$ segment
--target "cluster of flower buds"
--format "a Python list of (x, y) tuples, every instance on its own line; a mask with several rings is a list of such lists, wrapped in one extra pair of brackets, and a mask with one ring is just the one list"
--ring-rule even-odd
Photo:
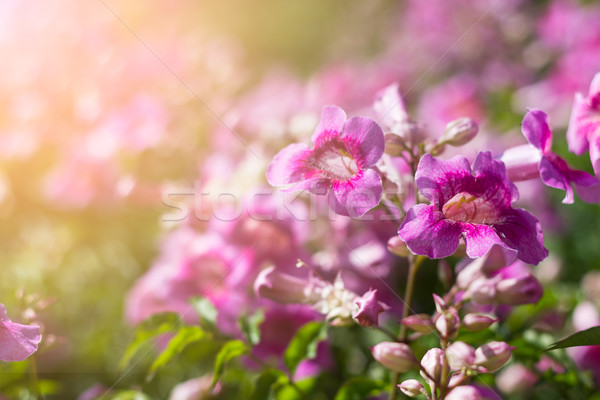
[[(376, 359), (385, 366), (397, 372), (405, 372), (410, 369), (419, 369), (421, 375), (429, 389), (429, 393), (423, 383), (415, 379), (408, 379), (397, 385), (403, 393), (409, 397), (416, 397), (423, 394), (430, 398), (429, 394), (438, 391), (449, 395), (445, 398), (458, 398), (460, 393), (473, 391), (476, 389), (457, 389), (469, 383), (471, 377), (479, 373), (493, 372), (504, 366), (511, 357), (513, 348), (506, 343), (494, 341), (483, 345), (476, 349), (460, 340), (448, 346), (445, 350), (438, 348), (432, 348), (423, 356), (419, 364), (415, 365), (414, 355), (407, 344), (383, 342), (373, 348), (373, 354)], [(450, 397), (450, 393), (454, 393), (452, 397)], [(477, 399), (483, 397), (472, 397)]]
[(325, 316), (331, 325), (349, 325), (355, 322), (363, 326), (378, 326), (378, 315), (389, 307), (378, 300), (376, 290), (371, 290), (360, 296), (345, 288), (343, 280), (338, 274), (333, 283), (324, 280), (312, 274), (306, 280), (277, 270), (273, 265), (261, 271), (255, 282), (254, 287), (256, 293), (259, 297), (266, 298), (279, 303), (288, 304), (308, 304)]
[(522, 262), (518, 261), (509, 266), (499, 265), (493, 262), (489, 262), (489, 256), (473, 261), (464, 267), (457, 275), (456, 285), (459, 290), (464, 292), (463, 300), (468, 299), (477, 304), (485, 305), (492, 304), (503, 304), (512, 306), (537, 303), (543, 294), (543, 287)]

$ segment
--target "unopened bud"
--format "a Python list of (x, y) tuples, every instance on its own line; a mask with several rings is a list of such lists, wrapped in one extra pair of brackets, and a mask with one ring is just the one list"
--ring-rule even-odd
[(456, 370), (458, 371), (464, 368), (469, 368), (474, 364), (475, 360), (475, 349), (471, 346), (461, 341), (457, 341), (450, 345), (446, 350), (446, 356), (449, 364), (452, 370)]
[(408, 148), (405, 139), (401, 136), (395, 133), (386, 133), (384, 137), (385, 141), (385, 145), (384, 150), (386, 154), (393, 156), (400, 156), (404, 152), (408, 150)]
[(485, 305), (494, 303), (496, 299), (496, 281), (492, 279), (480, 278), (471, 283), (468, 290), (467, 289), (466, 297), (470, 298), (474, 303)]
[(512, 354), (513, 347), (504, 342), (497, 341), (493, 341), (477, 348), (475, 352), (475, 364), (476, 364), (484, 368), (489, 372), (494, 372), (503, 366), (510, 358)]
[(409, 379), (404, 381), (400, 384), (398, 386), (402, 392), (404, 394), (409, 397), (416, 397), (421, 394), (426, 393), (424, 387), (422, 383), (415, 379)]
[(418, 368), (418, 362), (411, 348), (406, 343), (390, 342), (381, 342), (372, 348), (372, 352), (373, 356), (376, 360), (387, 368), (395, 372), (403, 373), (415, 368)]
[(526, 392), (532, 388), (538, 380), (538, 376), (532, 371), (521, 364), (515, 363), (509, 366), (498, 374), (496, 377), (496, 386), (505, 394), (509, 395)]
[(447, 400), (485, 400), (487, 397), (483, 395), (478, 389), (473, 386), (467, 385), (459, 386), (455, 388), (450, 392), (448, 394), (445, 398)]
[(390, 252), (401, 257), (408, 257), (411, 253), (409, 249), (407, 248), (406, 243), (397, 235), (392, 237), (388, 240), (387, 247)]
[(458, 147), (467, 143), (473, 139), (478, 133), (478, 124), (470, 118), (459, 118), (447, 124), (445, 131), (438, 143), (443, 143)]
[(485, 314), (473, 313), (469, 313), (463, 317), (462, 323), (464, 328), (472, 332), (480, 331), (487, 328), (499, 319), (497, 319)]
[(527, 274), (518, 278), (512, 278), (499, 281), (496, 287), (496, 301), (502, 304), (513, 305), (533, 304), (537, 303), (543, 294), (543, 288), (536, 278), (532, 274)]
[(421, 361), (421, 366), (426, 374), (421, 371), (422, 376), (429, 381), (433, 379), (433, 383), (438, 383), (441, 381), (441, 377), (444, 363), (444, 351), (438, 348), (432, 348), (424, 355)]
[(402, 324), (417, 332), (424, 334), (428, 334), (434, 330), (434, 325), (431, 320), (430, 316), (427, 314), (416, 314), (414, 315), (408, 316), (402, 319), (400, 322)]
[(254, 286), (255, 293), (260, 297), (266, 298), (279, 303), (300, 303), (306, 300), (305, 291), (308, 285), (307, 281), (301, 279), (288, 274), (278, 272), (275, 267), (271, 266), (261, 271), (255, 281)]
[(385, 305), (377, 300), (377, 290), (371, 290), (355, 300), (358, 311), (353, 316), (354, 320), (361, 326), (369, 327), (378, 326), (378, 318), (379, 314), (389, 308), (389, 307)]
[(499, 160), (505, 164), (507, 173), (509, 179), (514, 182), (530, 180), (539, 177), (539, 164), (542, 156), (541, 151), (529, 144), (525, 144), (510, 148), (506, 150), (500, 155)]
[(460, 324), (460, 319), (457, 311), (452, 307), (440, 314), (435, 323), (436, 328), (444, 338), (453, 338), (458, 331)]

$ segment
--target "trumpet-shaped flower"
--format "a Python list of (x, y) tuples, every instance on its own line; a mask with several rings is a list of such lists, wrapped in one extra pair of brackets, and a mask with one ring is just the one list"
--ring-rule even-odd
[(382, 193), (382, 183), (378, 172), (372, 168), (383, 155), (384, 147), (384, 136), (380, 127), (370, 119), (356, 116), (346, 121), (346, 114), (340, 107), (328, 106), (322, 110), (322, 118), (313, 135), (314, 148), (310, 148), (305, 144), (291, 144), (278, 153), (268, 168), (267, 177), (270, 184), (275, 186), (294, 184), (289, 190), (307, 190), (314, 194), (322, 195), (329, 192), (329, 205), (337, 214), (349, 216), (361, 216), (379, 203)]
[(600, 72), (595, 75), (590, 86), (587, 99), (580, 93), (576, 94), (571, 114), (567, 135), (567, 139), (569, 146), (569, 150), (578, 155), (582, 154), (589, 149), (590, 157), (596, 175), (600, 177)]
[(452, 255), (457, 249), (461, 236), (465, 240), (467, 256), (474, 258), (484, 256), (495, 243), (501, 247), (507, 263), (512, 263), (517, 257), (526, 263), (537, 264), (549, 254), (544, 246), (542, 233), (539, 221), (525, 210), (512, 208), (511, 203), (518, 199), (518, 192), (515, 185), (508, 179), (504, 164), (493, 159), (489, 151), (477, 155), (474, 161), (472, 171), (468, 160), (460, 155), (448, 161), (439, 161), (427, 153), (420, 161), (416, 175), (416, 183), (420, 191), (432, 204), (418, 204), (411, 208), (399, 229), (398, 234), (405, 242), (411, 252), (433, 258), (442, 258)]
[[(568, 204), (573, 203), (573, 190), (571, 185), (573, 183), (578, 194), (584, 201), (592, 203), (600, 202), (600, 182), (593, 176), (583, 171), (571, 169), (565, 160), (552, 152), (552, 134), (548, 122), (548, 117), (545, 112), (538, 110), (531, 110), (525, 116), (522, 123), (522, 132), (529, 142), (541, 155), (539, 162), (539, 171), (540, 177), (545, 184), (551, 187), (566, 191), (563, 202)], [(600, 109), (598, 115), (598, 132), (600, 135)]]

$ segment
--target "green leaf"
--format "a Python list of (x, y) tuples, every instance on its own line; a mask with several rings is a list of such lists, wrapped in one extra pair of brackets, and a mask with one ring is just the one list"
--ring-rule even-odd
[(116, 394), (109, 399), (113, 400), (149, 400), (150, 398), (145, 394), (141, 392), (134, 390), (129, 390), (125, 391), (122, 391)]
[(177, 330), (182, 325), (181, 317), (176, 313), (169, 312), (165, 313), (156, 314), (143, 321), (136, 329), (135, 337), (125, 352), (119, 363), (119, 368), (122, 372), (132, 359), (140, 350), (143, 346), (156, 336)]
[(153, 363), (149, 371), (147, 379), (148, 380), (152, 379), (156, 372), (170, 362), (173, 358), (177, 356), (190, 344), (205, 338), (208, 335), (198, 326), (183, 326), (169, 342), (165, 349)]
[(209, 323), (211, 325), (215, 325), (217, 320), (218, 312), (216, 308), (209, 299), (205, 298), (195, 298), (191, 301), (194, 308), (198, 313), (201, 319), (201, 321)]
[(344, 383), (336, 395), (335, 400), (362, 400), (371, 395), (376, 395), (388, 387), (385, 382), (373, 380), (365, 377), (357, 377), (351, 379)]
[(240, 340), (232, 340), (227, 342), (226, 342), (217, 355), (215, 363), (213, 380), (211, 386), (215, 385), (220, 377), (223, 373), (225, 368), (225, 364), (232, 359), (233, 359), (247, 353), (249, 349), (245, 343)]
[(254, 345), (258, 344), (260, 341), (260, 325), (264, 320), (265, 316), (263, 310), (258, 310), (257, 312), (249, 316), (242, 317), (238, 320), (241, 329), (249, 344)]
[(579, 346), (596, 345), (600, 345), (600, 326), (596, 326), (583, 331), (577, 332), (570, 336), (553, 344), (544, 351), (548, 351), (557, 349), (564, 348)]
[(318, 343), (326, 338), (327, 330), (327, 325), (321, 322), (309, 322), (300, 328), (290, 342), (284, 354), (284, 360), (285, 364), (291, 373), (293, 374), (301, 361), (305, 359), (310, 359), (315, 357)]
[(272, 386), (277, 382), (282, 380), (287, 382), (287, 378), (283, 372), (278, 370), (270, 369), (266, 369), (258, 378), (254, 390), (249, 400), (263, 400), (268, 399), (271, 392)]

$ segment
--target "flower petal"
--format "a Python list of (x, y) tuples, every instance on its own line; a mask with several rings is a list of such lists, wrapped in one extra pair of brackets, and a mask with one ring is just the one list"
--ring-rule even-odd
[(339, 136), (343, 130), (347, 117), (345, 112), (342, 108), (335, 106), (326, 106), (322, 108), (321, 119), (314, 132), (311, 138), (312, 142), (316, 144), (319, 139), (319, 136), (326, 134), (330, 134), (333, 132), (337, 132)]
[(446, 161), (440, 161), (433, 157), (429, 154), (425, 154), (420, 160), (415, 177), (417, 186), (422, 195), (435, 203), (439, 208), (458, 193), (463, 192), (465, 188), (474, 186), (475, 179), (471, 174), (471, 170), (469, 162), (465, 157), (458, 156)]
[(540, 162), (539, 167), (541, 180), (548, 186), (565, 191), (565, 196), (562, 202), (565, 204), (572, 204), (574, 199), (573, 192), (569, 179), (568, 179), (570, 170), (563, 159), (555, 155), (552, 156), (554, 157), (550, 158), (543, 156)]
[(477, 154), (473, 163), (473, 172), (476, 178), (475, 187), (471, 192), (485, 198), (489, 202), (493, 203), (499, 208), (510, 208), (511, 203), (517, 200), (519, 196), (517, 187), (509, 180), (505, 165), (500, 161), (494, 160), (490, 152), (481, 152)]
[(569, 150), (578, 155), (583, 154), (588, 148), (588, 139), (594, 131), (600, 131), (600, 112), (593, 113), (595, 111), (591, 109), (586, 100), (580, 93), (576, 93), (572, 109), (567, 134), (567, 139)]
[(545, 154), (550, 151), (552, 144), (552, 134), (548, 122), (548, 117), (546, 113), (540, 110), (530, 110), (525, 116), (522, 122), (522, 132), (529, 142), (532, 145), (540, 150)]
[(354, 117), (345, 122), (343, 133), (343, 139), (348, 149), (360, 168), (366, 168), (374, 165), (382, 156), (384, 151), (385, 143), (383, 132), (379, 125), (369, 118), (359, 117)]
[(401, 123), (410, 120), (406, 110), (405, 105), (400, 93), (399, 85), (395, 83), (377, 93), (375, 102), (373, 107), (379, 119), (379, 123), (388, 130), (394, 131)]
[(496, 232), (491, 226), (474, 224), (462, 223), (462, 230), (464, 235), (467, 255), (471, 258), (483, 257), (490, 250), (493, 245), (500, 245), (504, 253), (505, 261), (507, 265), (515, 261), (517, 257), (517, 251), (508, 247), (502, 240)]
[(589, 147), (590, 159), (592, 163), (593, 169), (596, 176), (600, 176), (600, 113), (599, 113), (597, 125), (595, 132), (589, 136)]
[(518, 253), (517, 257), (525, 263), (536, 264), (548, 256), (548, 252), (544, 245), (543, 235), (539, 221), (528, 212), (522, 209), (511, 209), (504, 217), (503, 222), (493, 226), (506, 245), (512, 249), (516, 249)]
[(279, 186), (297, 182), (303, 179), (307, 171), (305, 161), (311, 151), (306, 144), (297, 143), (289, 145), (280, 151), (274, 158), (267, 170), (267, 179), (269, 183), (274, 186)]
[(368, 211), (379, 204), (382, 194), (382, 182), (378, 173), (372, 169), (368, 169), (358, 172), (354, 178), (348, 181), (334, 181), (332, 185), (332, 191), (329, 197), (330, 206), (337, 214), (354, 217), (358, 217), (363, 215)]
[(0, 303), (0, 360), (9, 362), (22, 361), (32, 355), (37, 349), (41, 339), (40, 327), (32, 325), (24, 325), (12, 322), (7, 316), (5, 306)]
[(461, 233), (461, 229), (460, 224), (453, 223), (444, 218), (443, 214), (432, 205), (419, 204), (411, 208), (408, 212), (404, 221), (400, 227), (398, 233), (399, 237), (405, 242), (409, 250), (415, 254), (421, 255), (425, 255), (433, 259), (444, 258), (450, 256), (457, 250)]

